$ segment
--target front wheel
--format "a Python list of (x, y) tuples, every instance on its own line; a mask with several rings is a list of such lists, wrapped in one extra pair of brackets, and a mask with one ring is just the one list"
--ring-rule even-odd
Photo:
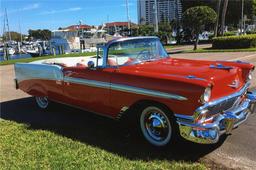
[(162, 147), (167, 145), (170, 144), (174, 137), (175, 131), (174, 122), (171, 118), (171, 113), (166, 109), (156, 106), (148, 106), (143, 109), (142, 109), (140, 117), (140, 126), (142, 134), (147, 141), (151, 144), (155, 146)]
[(38, 107), (42, 109), (47, 109), (49, 106), (49, 101), (47, 97), (37, 97), (36, 95), (35, 99)]

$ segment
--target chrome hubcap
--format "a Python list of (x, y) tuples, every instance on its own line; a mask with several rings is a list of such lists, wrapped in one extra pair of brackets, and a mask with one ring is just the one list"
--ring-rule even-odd
[(46, 97), (36, 97), (36, 100), (39, 107), (43, 108), (47, 108), (49, 101), (48, 103), (48, 98)]
[(148, 133), (152, 138), (159, 141), (165, 139), (168, 133), (168, 126), (165, 117), (159, 113), (155, 112), (153, 113), (149, 113), (145, 118), (145, 126)]
[(163, 111), (156, 107), (148, 107), (143, 111), (140, 119), (141, 127), (143, 134), (148, 141), (152, 144), (158, 146), (162, 146), (166, 144), (170, 141), (171, 137), (171, 131), (172, 131), (170, 122), (168, 118)]

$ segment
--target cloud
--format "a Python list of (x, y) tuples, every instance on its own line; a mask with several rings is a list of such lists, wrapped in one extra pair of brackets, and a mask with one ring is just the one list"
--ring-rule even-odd
[(30, 4), (20, 9), (22, 10), (19, 11), (26, 11), (39, 8), (40, 5), (37, 3), (33, 4)]
[(20, 10), (20, 11), (24, 11), (31, 10), (39, 8), (40, 5), (37, 3), (33, 3), (35, 4), (30, 4), (26, 6), (21, 9)]
[(67, 12), (78, 11), (82, 10), (82, 8), (80, 7), (74, 7), (70, 8), (58, 10), (45, 11), (39, 14), (41, 15), (45, 15), (54, 14)]
[[(28, 5), (21, 8), (8, 10), (7, 8), (7, 13), (10, 14), (18, 12), (31, 10), (36, 9), (38, 9), (40, 6), (40, 4), (36, 3), (32, 4), (28, 4)], [(2, 12), (1, 11), (0, 16), (3, 16), (4, 14), (4, 12)]]

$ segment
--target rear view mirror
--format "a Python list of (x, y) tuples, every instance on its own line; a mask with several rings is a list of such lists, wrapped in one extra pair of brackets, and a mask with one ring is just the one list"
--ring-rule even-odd
[(88, 68), (91, 69), (95, 67), (95, 63), (93, 61), (89, 61), (87, 64)]

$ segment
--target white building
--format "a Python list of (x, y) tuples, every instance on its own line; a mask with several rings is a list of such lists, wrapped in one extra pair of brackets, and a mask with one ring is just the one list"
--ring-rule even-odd
[[(157, 14), (158, 22), (169, 22), (173, 20), (179, 20), (181, 19), (182, 11), (181, 0), (156, 0), (157, 2)], [(138, 23), (141, 24), (154, 24), (155, 22), (155, 0), (138, 0), (137, 3), (138, 3), (137, 7), (138, 13)]]

